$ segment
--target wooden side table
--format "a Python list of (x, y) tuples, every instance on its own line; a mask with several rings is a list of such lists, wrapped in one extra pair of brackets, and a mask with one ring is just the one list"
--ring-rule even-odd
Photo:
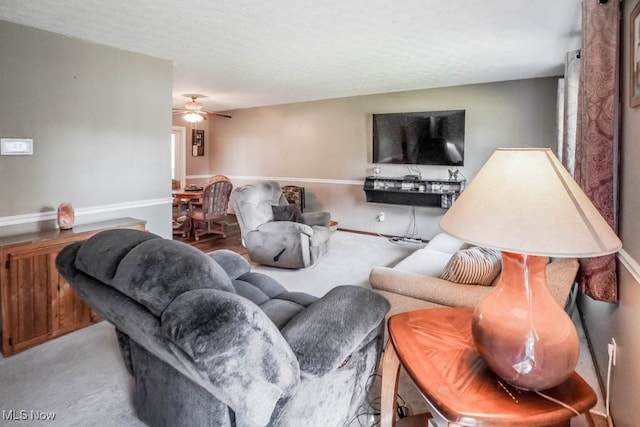
[[(577, 414), (532, 392), (520, 390), (507, 384), (491, 371), (475, 350), (471, 333), (472, 308), (433, 308), (398, 314), (390, 318), (388, 324), (390, 338), (385, 348), (382, 365), (381, 427), (395, 426), (396, 400), (399, 370), (402, 365), (433, 409), (453, 426), (569, 426), (571, 418)], [(568, 380), (544, 393), (574, 408), (578, 413), (586, 415), (588, 422), (593, 423), (587, 411), (596, 404), (596, 396), (593, 390), (575, 371)], [(417, 416), (399, 420), (398, 425), (426, 425), (426, 416)]]

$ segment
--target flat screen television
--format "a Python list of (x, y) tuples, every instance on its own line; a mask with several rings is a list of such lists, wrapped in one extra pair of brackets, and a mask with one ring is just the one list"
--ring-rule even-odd
[(390, 164), (436, 165), (464, 166), (465, 110), (373, 114), (373, 163)]

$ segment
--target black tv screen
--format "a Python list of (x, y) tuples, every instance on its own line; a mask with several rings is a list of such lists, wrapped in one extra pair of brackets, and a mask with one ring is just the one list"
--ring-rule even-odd
[(415, 112), (401, 113), (373, 114), (373, 163), (394, 164), (435, 165), (464, 166), (465, 109), (448, 111)]

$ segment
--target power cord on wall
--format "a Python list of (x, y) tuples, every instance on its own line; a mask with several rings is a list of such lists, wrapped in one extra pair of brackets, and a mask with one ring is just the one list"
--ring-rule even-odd
[(418, 230), (415, 217), (415, 207), (413, 207), (410, 216), (409, 223), (405, 232), (403, 236), (395, 236), (389, 237), (384, 235), (378, 230), (379, 222), (374, 222), (374, 230), (376, 234), (380, 237), (388, 239), (388, 241), (394, 244), (409, 243), (417, 244), (422, 243), (421, 237), (416, 237), (418, 234)]
[(616, 354), (615, 354), (617, 346), (615, 341), (612, 337), (612, 343), (608, 345), (608, 366), (607, 371), (606, 394), (606, 419), (609, 427), (613, 427), (613, 422), (610, 415), (610, 387), (612, 366), (615, 366)]
[(415, 237), (418, 235), (418, 231), (416, 221), (415, 211), (415, 207), (412, 207), (412, 211), (410, 215), (409, 222), (406, 230), (403, 236), (397, 236), (389, 238), (389, 241), (393, 243), (397, 243), (401, 242), (406, 243), (421, 243), (421, 239), (419, 237)]
[(418, 234), (417, 223), (416, 225), (415, 207), (412, 206), (412, 210), (406, 232), (405, 233), (404, 238), (415, 239)]
[(592, 414), (597, 415), (606, 419), (608, 427), (615, 427), (610, 413), (610, 393), (611, 377), (612, 367), (616, 365), (616, 350), (617, 346), (614, 338), (612, 338), (612, 343), (608, 343), (608, 362), (606, 383), (605, 400), (605, 414), (599, 411), (593, 410), (590, 411)]

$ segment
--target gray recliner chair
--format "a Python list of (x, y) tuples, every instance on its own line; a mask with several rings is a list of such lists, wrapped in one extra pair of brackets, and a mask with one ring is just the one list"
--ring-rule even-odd
[(295, 205), (289, 205), (278, 183), (273, 181), (266, 181), (251, 185), (247, 185), (234, 189), (230, 199), (240, 227), (242, 240), (252, 261), (267, 265), (286, 268), (305, 268), (316, 262), (329, 251), (331, 232), (329, 228), (330, 216), (329, 212), (295, 212)]
[(206, 254), (186, 244), (138, 230), (117, 229), (102, 232), (83, 242), (72, 243), (62, 250), (56, 260), (57, 268), (83, 300), (104, 319), (115, 325), (123, 360), (134, 380), (133, 403), (138, 417), (150, 426), (344, 426), (354, 420), (366, 400), (381, 353), (383, 320), (389, 305), (386, 300), (369, 289), (352, 286), (338, 286), (321, 298), (301, 293), (289, 292), (269, 276), (252, 272), (248, 261), (234, 252), (222, 250)]

